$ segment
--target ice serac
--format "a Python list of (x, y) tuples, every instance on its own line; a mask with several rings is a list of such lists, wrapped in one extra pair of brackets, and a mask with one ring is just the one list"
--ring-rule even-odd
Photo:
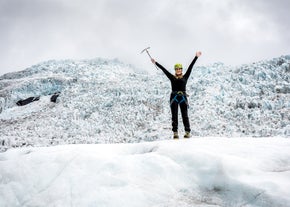
[[(6, 74), (0, 77), (0, 145), (7, 148), (19, 146), (44, 146), (71, 143), (126, 143), (164, 139), (171, 138), (171, 126), (169, 106), (170, 83), (160, 70), (154, 75), (143, 72), (116, 59), (112, 60), (97, 58), (88, 60), (55, 60), (47, 61), (18, 72)], [(290, 56), (282, 56), (274, 59), (236, 67), (227, 66), (221, 63), (216, 63), (209, 66), (195, 66), (188, 82), (187, 89), (189, 95), (189, 113), (193, 136), (253, 136), (257, 137), (272, 136), (290, 137)], [(20, 107), (16, 105), (17, 100), (41, 96), (39, 101)], [(56, 104), (50, 101), (50, 96), (56, 92), (61, 92)]]

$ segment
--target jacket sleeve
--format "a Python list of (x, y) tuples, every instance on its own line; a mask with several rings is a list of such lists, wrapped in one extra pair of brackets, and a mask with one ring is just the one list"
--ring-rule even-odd
[(162, 65), (160, 65), (157, 61), (156, 64), (164, 73), (170, 80), (173, 78), (175, 77), (169, 72), (168, 73), (168, 69), (167, 71)]
[(193, 67), (195, 63), (198, 58), (196, 55), (195, 57), (189, 66), (184, 76), (184, 78), (188, 79), (191, 73)]

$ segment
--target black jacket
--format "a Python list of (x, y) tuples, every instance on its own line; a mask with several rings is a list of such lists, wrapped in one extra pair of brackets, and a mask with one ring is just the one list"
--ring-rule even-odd
[(174, 92), (181, 91), (185, 92), (186, 91), (186, 87), (187, 81), (191, 73), (193, 67), (195, 63), (198, 58), (196, 55), (195, 57), (189, 66), (186, 72), (183, 76), (182, 78), (177, 78), (167, 70), (161, 65), (157, 62), (156, 63), (156, 64), (165, 74), (169, 79), (171, 81), (172, 91)]

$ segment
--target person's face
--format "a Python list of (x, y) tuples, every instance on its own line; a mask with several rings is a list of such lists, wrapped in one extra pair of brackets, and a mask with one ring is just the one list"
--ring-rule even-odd
[(182, 68), (175, 68), (175, 73), (178, 77), (178, 75), (182, 75)]

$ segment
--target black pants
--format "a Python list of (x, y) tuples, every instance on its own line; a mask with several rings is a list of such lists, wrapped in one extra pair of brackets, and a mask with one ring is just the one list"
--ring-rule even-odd
[(178, 128), (178, 106), (179, 106), (181, 111), (184, 128), (185, 131), (189, 132), (191, 131), (190, 126), (190, 124), (188, 114), (188, 105), (187, 98), (184, 94), (184, 96), (176, 96), (176, 94), (171, 94), (170, 101), (171, 106), (172, 122), (172, 130), (173, 132), (177, 132)]

